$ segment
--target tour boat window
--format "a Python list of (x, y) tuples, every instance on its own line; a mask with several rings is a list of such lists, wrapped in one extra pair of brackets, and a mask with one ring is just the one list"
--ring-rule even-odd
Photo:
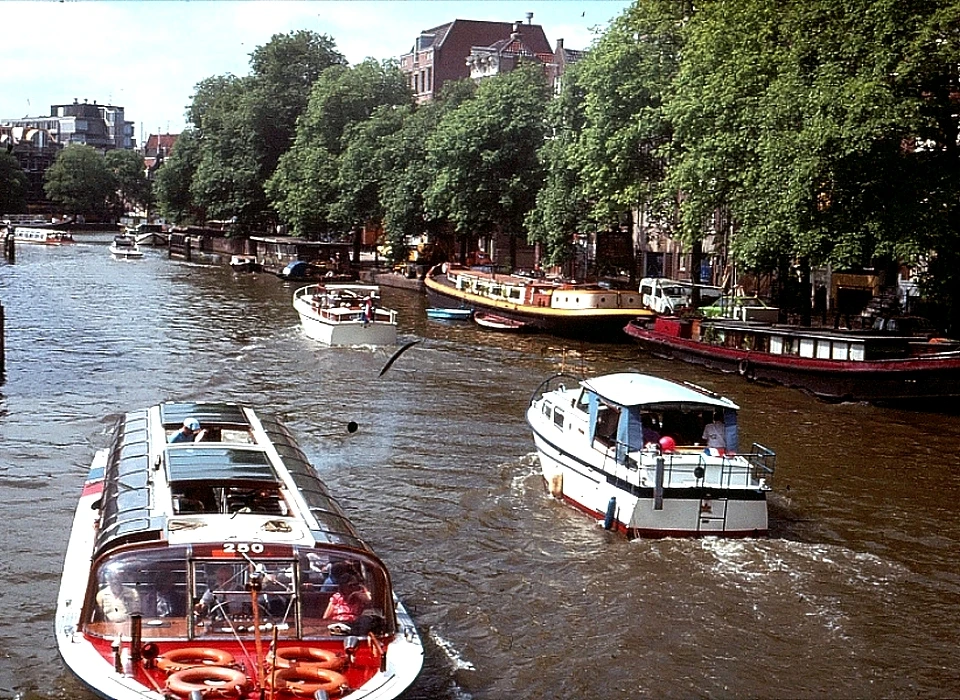
[(96, 585), (90, 593), (86, 608), (87, 631), (110, 638), (118, 633), (129, 634), (130, 616), (134, 614), (142, 615), (144, 637), (156, 637), (184, 632), (188, 608), (186, 551), (182, 548), (164, 547), (160, 549), (140, 550), (118, 554), (101, 561), (96, 568), (95, 577)]

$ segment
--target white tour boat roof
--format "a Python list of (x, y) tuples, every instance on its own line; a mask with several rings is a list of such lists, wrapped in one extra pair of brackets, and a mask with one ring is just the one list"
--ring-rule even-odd
[(581, 385), (608, 403), (625, 407), (648, 405), (672, 405), (691, 404), (715, 406), (721, 408), (738, 410), (739, 406), (728, 399), (690, 384), (684, 384), (644, 374), (631, 372), (621, 372), (583, 380)]

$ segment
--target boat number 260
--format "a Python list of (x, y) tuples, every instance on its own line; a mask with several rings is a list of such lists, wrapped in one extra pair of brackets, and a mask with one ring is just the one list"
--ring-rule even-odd
[(222, 548), (224, 553), (234, 553), (239, 554), (250, 553), (259, 554), (264, 552), (264, 545), (261, 543), (224, 543)]

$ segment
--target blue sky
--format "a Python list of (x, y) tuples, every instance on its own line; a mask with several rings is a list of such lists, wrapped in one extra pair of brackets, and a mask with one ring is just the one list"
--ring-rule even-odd
[(5, 30), (0, 46), (0, 118), (49, 115), (49, 105), (70, 103), (75, 99), (125, 107), (126, 120), (134, 122), (138, 143), (149, 133), (179, 133), (184, 125), (183, 115), (198, 82), (210, 76), (229, 74), (240, 76), (249, 74), (249, 54), (275, 35), (305, 29), (331, 36), (351, 65), (370, 57), (382, 60), (408, 52), (420, 31), (458, 18), (495, 21), (526, 21), (526, 12), (534, 12), (533, 23), (542, 25), (552, 46), (562, 37), (567, 48), (589, 48), (596, 35), (594, 29), (602, 30), (631, 4), (628, 0), (559, 0), (526, 2), (511, 0), (452, 1), (436, 0), (229, 0), (138, 0), (82, 1), (6, 0), (0, 3), (0, 16)]

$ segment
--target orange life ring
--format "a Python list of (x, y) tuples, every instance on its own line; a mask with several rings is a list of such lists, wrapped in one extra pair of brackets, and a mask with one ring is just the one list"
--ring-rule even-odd
[(341, 674), (333, 670), (320, 668), (310, 665), (299, 665), (293, 667), (281, 669), (275, 673), (272, 682), (275, 690), (282, 693), (286, 692), (297, 696), (312, 697), (321, 689), (329, 695), (338, 695), (347, 684), (346, 678)]
[(231, 666), (234, 662), (234, 658), (230, 653), (223, 650), (211, 648), (181, 648), (168, 651), (157, 658), (157, 667), (169, 674), (191, 668), (203, 666), (212, 667), (218, 667)]
[(295, 665), (312, 666), (323, 669), (340, 670), (345, 664), (346, 658), (341, 654), (316, 647), (296, 646), (279, 648), (272, 657), (274, 665), (278, 668), (289, 668)]
[(167, 680), (167, 687), (170, 691), (179, 695), (188, 696), (194, 691), (198, 691), (205, 697), (239, 697), (245, 693), (247, 688), (247, 678), (243, 672), (235, 669), (216, 666), (196, 666), (178, 671), (169, 676)]

